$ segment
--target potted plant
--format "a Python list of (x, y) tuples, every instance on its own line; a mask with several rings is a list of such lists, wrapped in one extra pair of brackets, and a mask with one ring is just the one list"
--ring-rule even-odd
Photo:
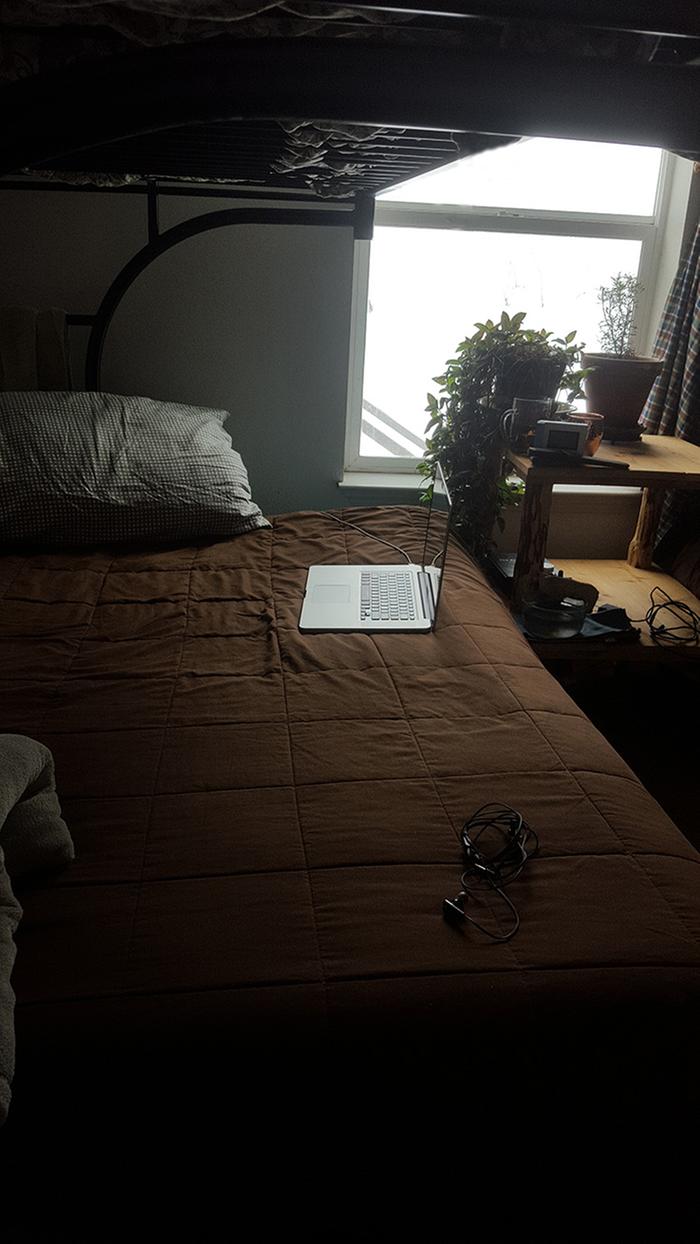
[(494, 523), (504, 524), (500, 513), (504, 506), (517, 503), (523, 487), (504, 478), (504, 446), (500, 431), (501, 417), (517, 397), (556, 398), (563, 389), (570, 401), (581, 395), (581, 382), (585, 373), (577, 367), (582, 346), (575, 344), (575, 331), (562, 338), (554, 338), (551, 332), (523, 328), (524, 311), (510, 317), (505, 310), (497, 322), (490, 320), (475, 325), (476, 332), (460, 343), (454, 357), (448, 360), (444, 374), (435, 378), (441, 393), (427, 395), (429, 420), (426, 430), (426, 452), (420, 469), (426, 477), (432, 473), (434, 461), (439, 458), (450, 484), (455, 525), (466, 547), (478, 557), (484, 557), (491, 547)]
[(629, 273), (618, 273), (608, 286), (600, 287), (598, 297), (601, 308), (600, 336), (601, 352), (583, 354), (583, 363), (588, 372), (584, 386), (588, 410), (602, 414), (605, 419), (605, 440), (638, 440), (640, 433), (638, 421), (653, 382), (662, 369), (663, 360), (637, 356), (633, 347), (636, 307), (642, 287), (639, 281)]

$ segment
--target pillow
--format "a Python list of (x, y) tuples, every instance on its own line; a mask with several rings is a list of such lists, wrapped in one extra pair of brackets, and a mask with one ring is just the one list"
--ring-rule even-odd
[(125, 541), (185, 541), (208, 537), (229, 537), (269, 525), (252, 499), (246, 468), (223, 427), (228, 412), (133, 397), (94, 392), (15, 392), (0, 393), (0, 538), (9, 541), (30, 541), (48, 545), (77, 545)]

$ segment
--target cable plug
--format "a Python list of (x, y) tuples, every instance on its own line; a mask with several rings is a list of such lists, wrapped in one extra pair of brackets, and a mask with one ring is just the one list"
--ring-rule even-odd
[(445, 921), (453, 925), (457, 924), (464, 923), (466, 918), (463, 908), (460, 902), (461, 896), (453, 900), (447, 899), (443, 899), (443, 917)]

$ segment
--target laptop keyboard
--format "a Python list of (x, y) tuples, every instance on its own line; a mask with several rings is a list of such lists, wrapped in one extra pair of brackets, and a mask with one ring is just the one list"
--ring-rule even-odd
[(392, 571), (376, 570), (361, 572), (361, 584), (360, 619), (374, 621), (415, 621), (416, 613), (412, 578), (410, 572)]

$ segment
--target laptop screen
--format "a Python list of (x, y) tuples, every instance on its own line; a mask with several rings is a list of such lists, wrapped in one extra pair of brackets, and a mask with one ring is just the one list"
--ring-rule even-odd
[[(451, 499), (441, 466), (437, 463), (432, 481), (428, 486), (428, 493), (430, 497), (426, 518), (426, 525), (422, 564), (423, 568), (436, 567), (444, 571), (448, 543), (451, 508)], [(431, 590), (434, 594), (433, 607), (436, 615), (442, 588), (443, 573), (438, 577), (430, 577)]]

